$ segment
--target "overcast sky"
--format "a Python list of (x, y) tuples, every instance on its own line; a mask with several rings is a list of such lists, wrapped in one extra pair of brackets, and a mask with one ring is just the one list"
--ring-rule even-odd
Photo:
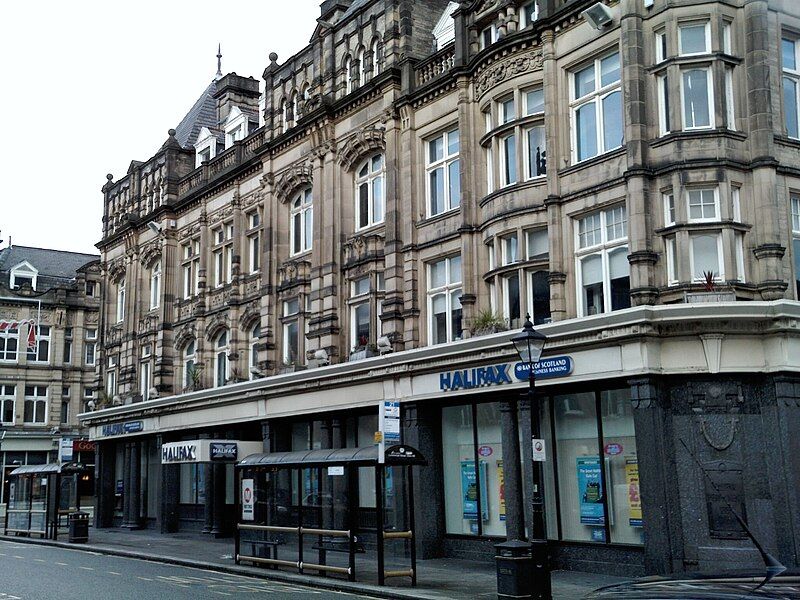
[(0, 35), (3, 56), (0, 89), (0, 112), (6, 119), (4, 142), (0, 147), (0, 235), (6, 247), (10, 235), (14, 244), (94, 253), (101, 234), (102, 200), (101, 188), (108, 172), (116, 179), (124, 176), (131, 160), (148, 160), (166, 140), (168, 129), (176, 126), (216, 73), (217, 43), (222, 43), (222, 70), (260, 79), (270, 51), (278, 52), (280, 63), (307, 44), (319, 15), (319, 0), (233, 0), (226, 2), (202, 0), (153, 0), (88, 2), (7, 0), (0, 7)]

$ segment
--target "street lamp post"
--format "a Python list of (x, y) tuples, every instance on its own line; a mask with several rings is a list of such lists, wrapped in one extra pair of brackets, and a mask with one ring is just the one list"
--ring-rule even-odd
[[(551, 600), (552, 596), (548, 546), (544, 514), (544, 494), (542, 465), (533, 457), (530, 499), (532, 505), (530, 538), (533, 569), (531, 580), (531, 598), (538, 600)], [(511, 340), (522, 362), (528, 366), (529, 389), (522, 394), (529, 399), (531, 424), (531, 439), (524, 442), (532, 444), (541, 437), (540, 410), (535, 392), (535, 365), (540, 359), (547, 337), (534, 329), (529, 315), (526, 315), (526, 320), (520, 333), (512, 337)]]

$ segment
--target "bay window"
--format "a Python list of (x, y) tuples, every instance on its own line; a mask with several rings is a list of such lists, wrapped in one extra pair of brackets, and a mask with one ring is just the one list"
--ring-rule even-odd
[(687, 190), (687, 210), (690, 222), (699, 222), (718, 221), (720, 218), (718, 188), (712, 188), (710, 189), (703, 189)]
[(713, 274), (713, 280), (721, 281), (725, 280), (722, 245), (722, 236), (720, 232), (690, 235), (690, 266), (693, 282), (705, 282), (705, 274), (709, 272)]
[(671, 131), (670, 120), (669, 85), (667, 72), (656, 76), (657, 91), (659, 130), (659, 135), (665, 135)]
[(312, 189), (309, 187), (297, 194), (292, 202), (290, 214), (290, 246), (292, 255), (300, 254), (311, 249), (313, 236), (313, 206)]
[(428, 333), (430, 344), (438, 344), (460, 339), (462, 334), (461, 330), (462, 310), (460, 299), (462, 293), (461, 284), (461, 257), (457, 255), (427, 264), (427, 284)]
[(681, 72), (681, 92), (683, 123), (683, 129), (700, 129), (713, 127), (714, 108), (713, 103), (713, 84), (711, 67), (703, 67), (699, 68), (687, 68)]
[(511, 185), (517, 182), (517, 166), (516, 143), (516, 135), (512, 134), (501, 138), (501, 145), (501, 185), (506, 186)]
[(459, 206), (461, 193), (460, 189), (459, 136), (458, 127), (437, 136), (427, 142), (427, 171), (428, 216), (433, 216)]
[(356, 185), (356, 230), (372, 226), (383, 222), (384, 218), (384, 158), (382, 154), (376, 154), (363, 162), (357, 170)]
[(664, 225), (669, 226), (674, 225), (676, 221), (676, 211), (674, 198), (674, 194), (670, 193), (663, 194), (664, 214)]
[(529, 260), (538, 260), (547, 259), (549, 255), (549, 238), (547, 229), (540, 229), (526, 232), (526, 258)]
[(679, 34), (678, 38), (679, 46), (679, 52), (681, 56), (688, 56), (702, 54), (706, 54), (711, 52), (711, 43), (710, 22), (706, 21), (704, 22), (699, 22), (683, 24), (679, 25)]
[(520, 289), (520, 277), (519, 270), (516, 270), (502, 277), (504, 305), (503, 306), (503, 317), (507, 320), (508, 326), (513, 329), (520, 327), (521, 308)]
[(623, 141), (623, 130), (620, 55), (616, 52), (602, 58), (597, 59), (590, 65), (572, 73), (571, 99), (573, 160), (577, 162), (620, 147)]
[(627, 217), (625, 205), (617, 207), (596, 212), (580, 219), (577, 224), (577, 237), (576, 268), (578, 288), (578, 312), (581, 317), (630, 307), (630, 286), (627, 238)]
[(800, 72), (798, 55), (800, 43), (794, 39), (784, 37), (781, 42), (783, 102), (784, 106), (784, 122), (787, 136), (794, 138), (800, 138), (800, 128), (799, 124), (800, 110)]
[(546, 156), (545, 127), (540, 125), (526, 129), (525, 134), (525, 153), (526, 157), (525, 166), (525, 178), (530, 179), (541, 176), (546, 175)]
[(667, 269), (667, 282), (669, 286), (678, 284), (677, 268), (676, 239), (673, 235), (672, 237), (665, 238), (666, 259)]

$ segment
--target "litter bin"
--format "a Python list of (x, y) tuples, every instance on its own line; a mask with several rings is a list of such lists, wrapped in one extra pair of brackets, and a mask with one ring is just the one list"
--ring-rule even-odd
[(89, 513), (79, 511), (68, 514), (68, 541), (71, 543), (85, 543), (88, 541)]
[(497, 592), (498, 599), (531, 599), (532, 569), (531, 544), (517, 540), (512, 540), (496, 544)]

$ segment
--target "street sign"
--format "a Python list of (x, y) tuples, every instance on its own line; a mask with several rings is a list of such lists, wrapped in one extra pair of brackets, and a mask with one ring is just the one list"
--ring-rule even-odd
[(254, 479), (242, 479), (242, 520), (247, 521), (254, 521)]
[(73, 459), (73, 442), (72, 438), (60, 438), (59, 449), (59, 458), (60, 462), (71, 462)]
[(387, 442), (389, 445), (401, 442), (400, 415), (400, 405), (399, 401), (393, 400), (384, 400), (379, 407), (379, 432), (376, 433), (376, 441), (378, 444), (378, 462), (382, 464), (386, 461), (384, 455)]
[(532, 460), (535, 462), (546, 462), (546, 450), (545, 441), (542, 439), (532, 438)]

